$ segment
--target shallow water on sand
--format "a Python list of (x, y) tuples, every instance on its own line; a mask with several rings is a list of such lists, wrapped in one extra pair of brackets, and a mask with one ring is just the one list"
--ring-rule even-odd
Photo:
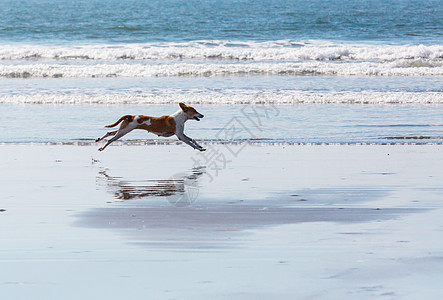
[[(193, 105), (206, 116), (199, 122), (190, 121), (186, 123), (186, 134), (203, 143), (302, 143), (364, 143), (369, 144), (400, 143), (439, 144), (443, 143), (443, 105), (336, 105), (332, 104), (314, 105), (258, 105), (221, 106), (205, 105)], [(179, 106), (171, 105), (115, 105), (111, 106), (95, 105), (54, 106), (26, 105), (2, 105), (0, 117), (3, 121), (0, 125), (1, 132), (0, 143), (93, 143), (94, 139), (103, 135), (106, 131), (104, 125), (112, 123), (122, 115), (129, 114), (140, 114), (158, 116), (175, 112)], [(121, 140), (127, 143), (136, 142), (172, 143), (178, 140), (174, 137), (167, 139), (158, 137), (145, 131), (133, 131)]]

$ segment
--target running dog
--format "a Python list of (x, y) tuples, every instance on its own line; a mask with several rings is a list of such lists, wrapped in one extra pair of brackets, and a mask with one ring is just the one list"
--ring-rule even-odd
[(119, 120), (112, 124), (104, 127), (111, 128), (117, 126), (120, 122), (121, 124), (118, 130), (106, 133), (103, 137), (96, 139), (96, 143), (110, 136), (113, 136), (105, 145), (97, 150), (102, 151), (113, 142), (119, 139), (128, 133), (135, 129), (143, 129), (162, 137), (168, 137), (176, 135), (178, 139), (200, 151), (205, 151), (206, 149), (201, 146), (193, 139), (184, 134), (184, 125), (187, 120), (193, 119), (198, 121), (205, 116), (198, 112), (192, 107), (179, 102), (180, 110), (173, 114), (168, 116), (154, 117), (139, 115), (134, 116), (132, 115), (128, 115), (122, 116)]

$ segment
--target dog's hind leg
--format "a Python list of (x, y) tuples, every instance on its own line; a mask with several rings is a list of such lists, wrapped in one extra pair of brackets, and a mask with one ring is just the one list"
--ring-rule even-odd
[(117, 140), (136, 128), (137, 124), (135, 124), (129, 123), (131, 124), (126, 123), (122, 123), (121, 127), (120, 128), (116, 133), (113, 138), (112, 138), (101, 148), (97, 150), (102, 151), (109, 145), (113, 142)]
[(102, 151), (113, 142), (117, 140), (126, 134), (130, 132), (129, 131), (123, 130), (119, 131), (114, 135), (114, 137), (109, 140), (103, 147), (99, 148), (99, 151)]
[(109, 136), (114, 136), (118, 131), (119, 130), (114, 130), (116, 131), (107, 132), (103, 137), (99, 138), (96, 139), (95, 142), (98, 142), (108, 137)]

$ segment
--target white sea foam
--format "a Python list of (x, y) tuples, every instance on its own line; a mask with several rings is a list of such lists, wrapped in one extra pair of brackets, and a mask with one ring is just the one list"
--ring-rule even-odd
[(315, 103), (352, 104), (443, 104), (443, 94), (438, 92), (375, 92), (371, 91), (359, 92), (317, 92), (295, 91), (256, 91), (232, 90), (221, 92), (200, 91), (198, 90), (185, 92), (172, 90), (157, 94), (138, 95), (121, 93), (115, 94), (92, 95), (76, 94), (44, 94), (22, 95), (10, 95), (0, 96), (0, 103), (4, 104), (8, 103), (13, 104), (174, 104), (181, 101), (191, 104), (258, 104), (262, 103), (279, 105), (284, 104), (306, 104)]
[(180, 77), (184, 76), (191, 77), (230, 76), (253, 75), (317, 75), (340, 76), (438, 76), (443, 75), (443, 61), (418, 59), (420, 60), (400, 60), (389, 62), (324, 62), (276, 63), (259, 62), (255, 63), (208, 63), (202, 64), (198, 63), (134, 64), (127, 63), (117, 64), (44, 64), (40, 63), (10, 64), (0, 65), (0, 76), (10, 78), (27, 78), (32, 77), (43, 78), (47, 77), (54, 78), (64, 77), (69, 78), (93, 78), (116, 77)]
[(252, 74), (257, 75), (303, 75), (370, 76), (436, 76), (443, 75), (443, 45), (384, 45), (340, 44), (328, 42), (312, 41), (303, 42), (281, 41), (258, 42), (195, 41), (184, 43), (162, 43), (111, 45), (48, 46), (37, 45), (1, 45), (0, 50), (0, 76), (11, 78), (46, 77), (86, 78), (101, 77), (146, 77), (211, 76), (231, 76)]
[(366, 61), (381, 60), (385, 61), (407, 59), (428, 59), (432, 60), (443, 59), (443, 45), (390, 45), (356, 44), (342, 44), (318, 41), (312, 41), (298, 42), (286, 40), (280, 41), (258, 42), (197, 41), (182, 43), (159, 43), (137, 44), (107, 45), (50, 46), (34, 45), (1, 45), (0, 50), (0, 60), (21, 60), (26, 59), (39, 60), (43, 59), (56, 60), (98, 60), (109, 61), (132, 60), (182, 60), (195, 59), (200, 60), (215, 59), (239, 61), (243, 60), (262, 61), (345, 61), (349, 60)]

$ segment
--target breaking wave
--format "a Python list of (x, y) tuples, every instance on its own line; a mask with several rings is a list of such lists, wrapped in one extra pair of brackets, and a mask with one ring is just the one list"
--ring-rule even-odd
[(388, 45), (366, 44), (344, 44), (325, 41), (308, 41), (302, 42), (286, 40), (259, 42), (249, 41), (196, 41), (180, 43), (158, 43), (136, 44), (108, 45), (47, 46), (37, 45), (2, 45), (0, 52), (0, 60), (95, 60), (110, 61), (133, 60), (203, 60), (214, 59), (238, 61), (360, 61), (368, 61), (381, 60), (386, 61), (408, 59), (443, 59), (443, 45)]
[(97, 64), (91, 65), (67, 64), (34, 64), (0, 65), (0, 76), (8, 78), (92, 78), (119, 77), (200, 77), (223, 76), (266, 75), (313, 75), (336, 76), (438, 76), (443, 75), (443, 61), (437, 60), (403, 60), (388, 62), (343, 62), (339, 63), (317, 62), (283, 63), (246, 63), (228, 64), (220, 63), (210, 64), (188, 63), (160, 64)]
[(257, 42), (199, 41), (180, 43), (159, 43), (141, 44), (64, 46), (20, 45), (3, 45), (0, 49), (0, 77), (13, 78), (82, 78), (125, 77), (197, 77), (259, 75), (316, 75), (339, 76), (438, 76), (443, 75), (443, 45), (404, 45), (342, 44), (318, 41), (296, 42), (284, 40), (284, 41)]

